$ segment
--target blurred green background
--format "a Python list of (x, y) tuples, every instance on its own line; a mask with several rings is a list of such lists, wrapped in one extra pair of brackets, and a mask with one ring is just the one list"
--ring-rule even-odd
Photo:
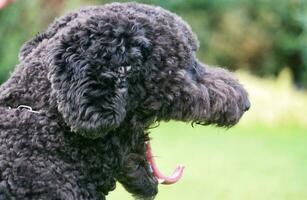
[[(157, 197), (158, 200), (174, 199), (213, 200), (302, 200), (307, 199), (307, 57), (307, 0), (153, 0), (144, 0), (139, 2), (161, 6), (178, 14), (190, 24), (200, 41), (200, 49), (197, 54), (200, 60), (211, 65), (224, 67), (234, 71), (249, 93), (252, 106), (250, 111), (246, 113), (238, 125), (228, 130), (212, 127), (198, 127), (193, 128), (188, 124), (176, 122), (164, 123), (157, 128), (152, 130), (153, 147), (158, 163), (165, 173), (170, 173), (176, 164), (181, 163), (186, 165), (185, 177), (177, 184), (170, 186), (160, 186), (160, 192)], [(23, 43), (45, 28), (58, 16), (86, 5), (99, 5), (113, 1), (98, 0), (17, 0), (0, 11), (0, 82), (5, 81), (17, 63), (17, 57), (19, 49)], [(118, 185), (118, 189), (110, 194), (108, 199), (119, 200), (134, 199)]]

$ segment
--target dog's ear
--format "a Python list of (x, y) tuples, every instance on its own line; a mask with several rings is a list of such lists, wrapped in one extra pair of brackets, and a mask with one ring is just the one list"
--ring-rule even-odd
[(122, 21), (125, 20), (118, 17), (109, 19), (105, 17), (98, 18), (92, 17), (87, 20), (72, 27), (59, 39), (51, 51), (51, 57), (49, 77), (52, 87), (52, 96), (56, 99), (59, 112), (63, 115), (64, 120), (72, 129), (72, 130), (88, 137), (99, 137), (104, 136), (107, 132), (120, 126), (126, 115), (127, 99), (128, 87), (127, 78), (130, 69), (141, 62), (143, 58), (142, 52), (144, 48), (149, 48), (149, 43), (143, 32), (140, 33), (135, 24)]

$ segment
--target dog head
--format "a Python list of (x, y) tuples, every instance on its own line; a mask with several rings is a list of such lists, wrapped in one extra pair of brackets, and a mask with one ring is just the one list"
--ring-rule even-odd
[[(52, 61), (50, 67), (49, 77), (52, 84), (53, 94), (57, 101), (59, 110), (67, 124), (75, 131), (87, 137), (100, 137), (109, 131), (117, 128), (126, 120), (127, 116), (138, 115), (135, 120), (143, 118), (158, 120), (174, 120), (189, 121), (204, 124), (216, 124), (220, 126), (231, 126), (237, 123), (242, 115), (249, 107), (249, 103), (246, 92), (230, 72), (221, 69), (208, 67), (198, 61), (195, 54), (197, 50), (197, 42), (188, 25), (175, 15), (156, 7), (147, 6), (136, 4), (118, 4), (107, 7), (101, 12), (89, 9), (87, 16), (82, 18), (66, 29), (51, 50)], [(133, 13), (130, 7), (134, 7)]]

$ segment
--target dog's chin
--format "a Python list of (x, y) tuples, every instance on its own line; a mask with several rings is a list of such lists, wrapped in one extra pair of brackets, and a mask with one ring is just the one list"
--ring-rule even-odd
[(155, 196), (145, 197), (146, 196), (133, 195), (134, 199), (139, 200), (151, 200), (155, 199)]
[(132, 173), (127, 172), (119, 176), (117, 179), (129, 193), (130, 193), (137, 199), (147, 200), (154, 199), (154, 198), (158, 192), (158, 183), (153, 174), (148, 174), (145, 169), (146, 168), (140, 167), (138, 171), (130, 172)]
[(128, 192), (132, 194), (135, 199), (142, 200), (149, 200), (154, 199), (158, 192), (158, 190), (157, 186), (153, 187), (147, 186), (143, 186), (143, 188), (137, 188), (139, 189), (133, 188), (129, 188), (125, 185), (123, 185)]

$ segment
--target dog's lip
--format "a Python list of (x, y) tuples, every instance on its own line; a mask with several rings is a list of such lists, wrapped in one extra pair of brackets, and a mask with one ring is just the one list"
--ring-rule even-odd
[(159, 183), (168, 185), (169, 184), (173, 184), (177, 182), (182, 178), (184, 170), (185, 167), (182, 165), (178, 165), (173, 172), (172, 175), (168, 176), (163, 175), (158, 168), (154, 159), (154, 155), (153, 157), (151, 146), (149, 141), (147, 142), (146, 143), (146, 156), (150, 166), (153, 174), (158, 181)]

